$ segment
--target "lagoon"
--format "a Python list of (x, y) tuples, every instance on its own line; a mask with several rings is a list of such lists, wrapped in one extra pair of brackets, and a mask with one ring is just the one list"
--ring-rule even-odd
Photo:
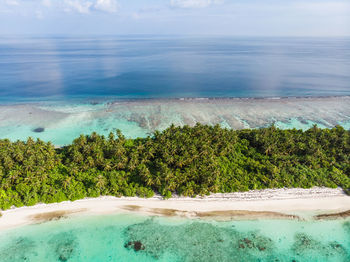
[(32, 261), (69, 261), (73, 262), (108, 261), (225, 261), (350, 261), (350, 220), (315, 221), (279, 220), (249, 220), (221, 222), (206, 220), (144, 216), (133, 214), (119, 214), (117, 215), (106, 215), (77, 217), (22, 227), (0, 232), (0, 254), (3, 262)]
[(127, 138), (147, 137), (157, 130), (161, 131), (173, 124), (180, 126), (187, 125), (193, 126), (197, 123), (212, 125), (218, 124), (222, 127), (235, 129), (268, 127), (274, 124), (278, 128), (287, 129), (294, 128), (306, 130), (316, 124), (322, 128), (331, 128), (337, 125), (343, 126), (346, 130), (350, 128), (350, 97), (309, 97), (307, 98), (266, 98), (258, 99), (254, 98), (244, 99), (239, 98), (163, 99), (85, 99), (62, 101), (48, 101), (6, 104), (0, 105), (0, 138), (8, 138), (14, 141), (18, 139), (25, 140), (29, 137), (39, 138), (45, 141), (49, 141), (58, 146), (67, 145), (82, 134), (90, 134), (94, 131), (105, 136), (119, 128)]

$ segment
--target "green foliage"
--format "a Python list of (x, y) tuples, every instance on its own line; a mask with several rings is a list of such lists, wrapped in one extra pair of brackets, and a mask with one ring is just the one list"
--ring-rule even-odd
[(274, 127), (250, 130), (232, 130), (198, 124), (193, 127), (178, 127), (172, 126), (161, 132), (156, 131), (152, 137), (133, 139), (126, 139), (119, 131), (112, 133), (106, 138), (95, 133), (75, 139), (71, 145), (56, 150), (52, 144), (29, 138), (26, 142), (18, 141), (0, 140), (0, 209), (7, 209), (13, 206), (33, 205), (40, 202), (48, 203), (80, 199), (86, 197), (97, 197), (103, 195), (152, 197), (156, 191), (168, 199), (175, 193), (186, 196), (204, 195), (214, 192), (230, 192), (269, 188), (296, 187), (309, 188), (315, 186), (342, 187), (346, 192), (350, 192), (350, 132), (338, 126), (332, 129), (320, 129), (315, 126), (304, 132), (300, 130), (281, 130)]
[(172, 195), (171, 191), (166, 191), (164, 195), (164, 199), (168, 199), (172, 197)]

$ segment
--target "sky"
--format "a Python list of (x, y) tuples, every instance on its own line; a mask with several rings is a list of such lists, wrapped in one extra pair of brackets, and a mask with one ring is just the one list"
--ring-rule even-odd
[(319, 36), (323, 37), (336, 36), (350, 36), (350, 0), (0, 0), (0, 35), (130, 35), (144, 34), (161, 35), (210, 35), (255, 36)]

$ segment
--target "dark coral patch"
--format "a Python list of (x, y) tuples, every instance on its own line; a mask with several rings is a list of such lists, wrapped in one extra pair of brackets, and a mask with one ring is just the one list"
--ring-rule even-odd
[(320, 248), (321, 244), (320, 242), (315, 240), (310, 236), (304, 233), (296, 233), (294, 239), (295, 237), (295, 241), (292, 247), (292, 250), (297, 254), (301, 254), (307, 252), (311, 250), (317, 250)]
[(302, 255), (304, 259), (307, 255), (312, 257), (312, 253), (320, 255), (327, 259), (327, 260), (331, 258), (335, 261), (334, 259), (337, 258), (337, 261), (349, 261), (349, 254), (343, 245), (335, 241), (326, 243), (322, 243), (314, 239), (310, 236), (304, 233), (297, 233), (295, 236), (295, 241), (291, 249), (298, 255)]
[(257, 261), (257, 259), (266, 259), (263, 261), (276, 261), (272, 259), (274, 248), (274, 242), (269, 238), (256, 231), (243, 234), (237, 231), (233, 227), (228, 228), (217, 226), (210, 223), (198, 222), (189, 223), (179, 226), (172, 226), (159, 224), (155, 219), (150, 219), (140, 223), (132, 225), (126, 228), (124, 232), (126, 241), (123, 247), (137, 251), (144, 250), (144, 253), (159, 260), (164, 253), (171, 254), (181, 257), (181, 261), (195, 262), (214, 261), (226, 262)]
[(40, 133), (45, 131), (45, 128), (43, 127), (39, 127), (34, 129), (33, 128), (33, 132)]
[(145, 250), (145, 246), (143, 245), (141, 241), (130, 241), (123, 246), (126, 248), (132, 248), (136, 251)]
[(68, 232), (66, 232), (55, 235), (49, 242), (58, 260), (64, 262), (69, 260), (74, 254), (78, 248), (78, 242), (76, 238), (73, 234)]
[(271, 251), (273, 247), (273, 242), (271, 239), (256, 233), (257, 232), (252, 232), (245, 237), (238, 240), (238, 248), (241, 249), (249, 249), (257, 251), (267, 251), (267, 250)]

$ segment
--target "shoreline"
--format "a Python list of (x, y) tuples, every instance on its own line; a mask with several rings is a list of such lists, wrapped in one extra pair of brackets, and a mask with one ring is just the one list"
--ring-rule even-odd
[(147, 199), (135, 197), (120, 197), (104, 196), (97, 198), (88, 198), (80, 200), (49, 204), (40, 204), (5, 210), (0, 218), (0, 231), (31, 224), (35, 224), (75, 216), (116, 214), (121, 213), (137, 213), (143, 215), (168, 216), (183, 217), (191, 219), (237, 220), (264, 219), (286, 219), (307, 220), (334, 219), (350, 217), (350, 196), (346, 195), (340, 188), (335, 189), (314, 187), (310, 189), (277, 189), (255, 190), (246, 192), (218, 194), (213, 194), (209, 196), (192, 198), (188, 197), (174, 197), (164, 201), (161, 196), (155, 196)]

